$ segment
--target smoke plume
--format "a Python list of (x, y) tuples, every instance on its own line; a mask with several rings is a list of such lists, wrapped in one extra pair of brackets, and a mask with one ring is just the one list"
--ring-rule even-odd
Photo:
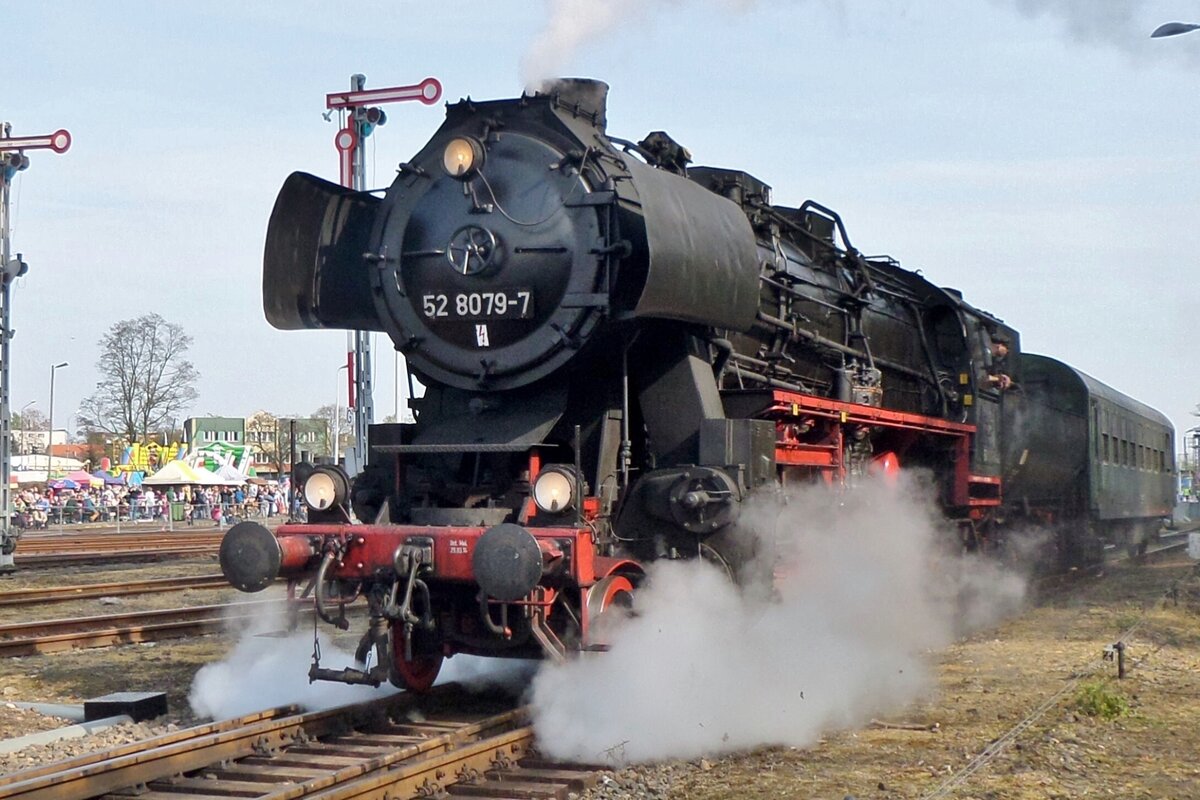
[(611, 634), (609, 652), (542, 669), (534, 681), (532, 700), (540, 747), (552, 756), (589, 761), (635, 762), (709, 755), (764, 745), (810, 745), (824, 731), (863, 724), (873, 716), (898, 711), (924, 695), (932, 685), (922, 653), (946, 643), (971, 626), (988, 624), (1019, 607), (1025, 582), (979, 560), (962, 558), (946, 545), (956, 535), (933, 515), (926, 492), (870, 485), (841, 495), (821, 489), (760, 501), (744, 512), (738, 535), (754, 537), (764, 557), (773, 559), (774, 591), (751, 585), (739, 590), (716, 569), (702, 562), (660, 562), (652, 566), (634, 615), (622, 621)]

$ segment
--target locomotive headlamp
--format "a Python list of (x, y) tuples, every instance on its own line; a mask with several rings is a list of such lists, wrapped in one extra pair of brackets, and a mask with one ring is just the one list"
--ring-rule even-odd
[(464, 179), (476, 173), (482, 165), (484, 156), (484, 151), (481, 143), (473, 138), (465, 137), (456, 137), (447, 144), (443, 153), (443, 166), (448, 175), (455, 178)]
[(532, 490), (533, 499), (538, 509), (546, 513), (556, 514), (565, 512), (573, 508), (576, 501), (576, 493), (579, 482), (573, 468), (566, 465), (550, 465), (543, 469), (533, 483)]
[(320, 466), (315, 468), (305, 481), (302, 490), (303, 500), (309, 508), (315, 511), (324, 511), (343, 504), (347, 499), (349, 492), (349, 483), (345, 474), (338, 467)]

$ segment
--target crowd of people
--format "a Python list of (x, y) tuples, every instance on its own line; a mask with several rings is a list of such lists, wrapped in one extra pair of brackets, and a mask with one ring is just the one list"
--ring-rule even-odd
[(245, 486), (184, 486), (167, 488), (111, 486), (56, 490), (52, 488), (37, 490), (27, 488), (13, 493), (14, 522), (20, 528), (37, 529), (60, 524), (153, 521), (182, 521), (189, 525), (206, 522), (218, 525), (237, 519), (252, 517), (266, 518), (287, 513), (287, 495), (276, 485), (261, 486), (251, 483)]

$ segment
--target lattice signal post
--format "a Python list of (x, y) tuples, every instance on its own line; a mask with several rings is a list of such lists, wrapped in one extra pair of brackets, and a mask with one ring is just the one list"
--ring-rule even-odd
[[(386, 114), (377, 106), (387, 103), (417, 101), (427, 105), (435, 104), (442, 97), (442, 86), (436, 78), (429, 77), (417, 84), (379, 89), (365, 89), (365, 75), (355, 74), (351, 78), (349, 91), (327, 94), (326, 109), (339, 111), (341, 127), (335, 137), (335, 144), (340, 154), (340, 184), (356, 191), (366, 191), (364, 139), (378, 126), (386, 122)], [(348, 355), (351, 371), (348, 407), (353, 407), (355, 443), (352, 459), (347, 458), (347, 468), (352, 475), (361, 470), (366, 461), (368, 427), (373, 421), (373, 388), (370, 332), (356, 331), (352, 333), (353, 344)]]
[(17, 532), (12, 531), (11, 470), (10, 345), (13, 333), (11, 325), (11, 283), (28, 270), (20, 252), (13, 258), (10, 246), (10, 184), (16, 173), (27, 168), (30, 162), (24, 151), (46, 149), (62, 154), (68, 150), (71, 143), (70, 133), (62, 128), (46, 136), (12, 137), (10, 123), (5, 122), (0, 125), (0, 273), (0, 366), (0, 573), (14, 571), (13, 553), (16, 547)]

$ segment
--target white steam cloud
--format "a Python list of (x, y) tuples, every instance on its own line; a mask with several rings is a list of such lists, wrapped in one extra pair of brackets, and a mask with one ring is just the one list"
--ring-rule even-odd
[(541, 750), (558, 758), (635, 762), (709, 755), (769, 744), (810, 745), (824, 731), (862, 724), (874, 716), (900, 710), (922, 696), (931, 686), (923, 652), (950, 641), (966, 627), (990, 623), (1020, 606), (1025, 582), (978, 559), (960, 558), (948, 544), (956, 535), (931, 513), (933, 503), (880, 486), (867, 486), (839, 496), (822, 489), (759, 502), (744, 513), (740, 532), (779, 549), (773, 597), (759, 590), (734, 588), (716, 569), (699, 562), (655, 564), (637, 601), (638, 614), (623, 621), (612, 633), (610, 651), (558, 666), (546, 666), (535, 679), (531, 698)]
[(532, 43), (521, 60), (521, 79), (528, 92), (538, 90), (546, 81), (563, 75), (577, 49), (590, 39), (601, 38), (623, 21), (641, 14), (650, 3), (645, 0), (607, 0), (600, 2), (593, 0), (548, 0), (549, 16), (546, 26)]
[[(698, 4), (696, 0), (546, 0), (547, 22), (521, 59), (520, 76), (527, 91), (538, 90), (546, 81), (569, 74), (574, 55), (584, 46), (604, 39), (621, 24), (652, 21), (660, 11), (675, 10)], [(1154, 17), (1154, 6), (1143, 0), (991, 0), (994, 6), (1013, 9), (1030, 19), (1045, 17), (1059, 21), (1067, 39), (1082, 44), (1113, 47), (1136, 59), (1179, 60), (1197, 63), (1200, 59), (1194, 48), (1165, 47), (1148, 39), (1152, 28), (1169, 19)], [(878, 15), (876, 6), (835, 0), (826, 0), (824, 5), (840, 15), (849, 14), (847, 6), (858, 7), (854, 13)], [(719, 5), (734, 13), (749, 12), (760, 4), (755, 0), (706, 0), (709, 5)], [(799, 7), (803, 5), (797, 0), (788, 0)]]
[[(280, 635), (287, 627), (285, 612), (263, 615), (241, 632), (241, 637), (234, 649), (223, 661), (206, 665), (197, 672), (189, 693), (189, 704), (196, 716), (224, 719), (274, 707), (295, 704), (306, 710), (319, 710), (386, 696), (397, 691), (392, 687), (353, 686), (327, 682), (309, 683), (307, 674), (314, 647), (311, 627)], [(337, 650), (323, 633), (320, 633), (321, 666), (339, 668), (353, 664), (353, 655)]]
[[(521, 59), (520, 77), (527, 91), (537, 91), (549, 80), (565, 76), (570, 69), (571, 60), (579, 49), (589, 43), (602, 40), (620, 25), (649, 19), (660, 10), (681, 8), (689, 4), (686, 0), (546, 0), (548, 15), (546, 25), (531, 44)], [(758, 0), (708, 0), (732, 11), (739, 12), (749, 10)]]
[[(223, 661), (206, 665), (197, 672), (189, 693), (189, 705), (198, 717), (225, 719), (279, 706), (294, 704), (307, 711), (319, 710), (388, 696), (399, 691), (388, 683), (377, 688), (324, 681), (309, 683), (307, 675), (314, 647), (311, 626), (280, 636), (287, 624), (283, 612), (263, 616), (241, 631), (241, 637), (231, 653)], [(527, 687), (536, 667), (535, 663), (521, 660), (489, 659), (460, 655), (445, 661), (436, 683), (457, 683), (472, 691), (498, 688), (517, 694)], [(322, 666), (335, 669), (353, 665), (353, 656), (334, 647), (322, 630), (319, 639)]]

